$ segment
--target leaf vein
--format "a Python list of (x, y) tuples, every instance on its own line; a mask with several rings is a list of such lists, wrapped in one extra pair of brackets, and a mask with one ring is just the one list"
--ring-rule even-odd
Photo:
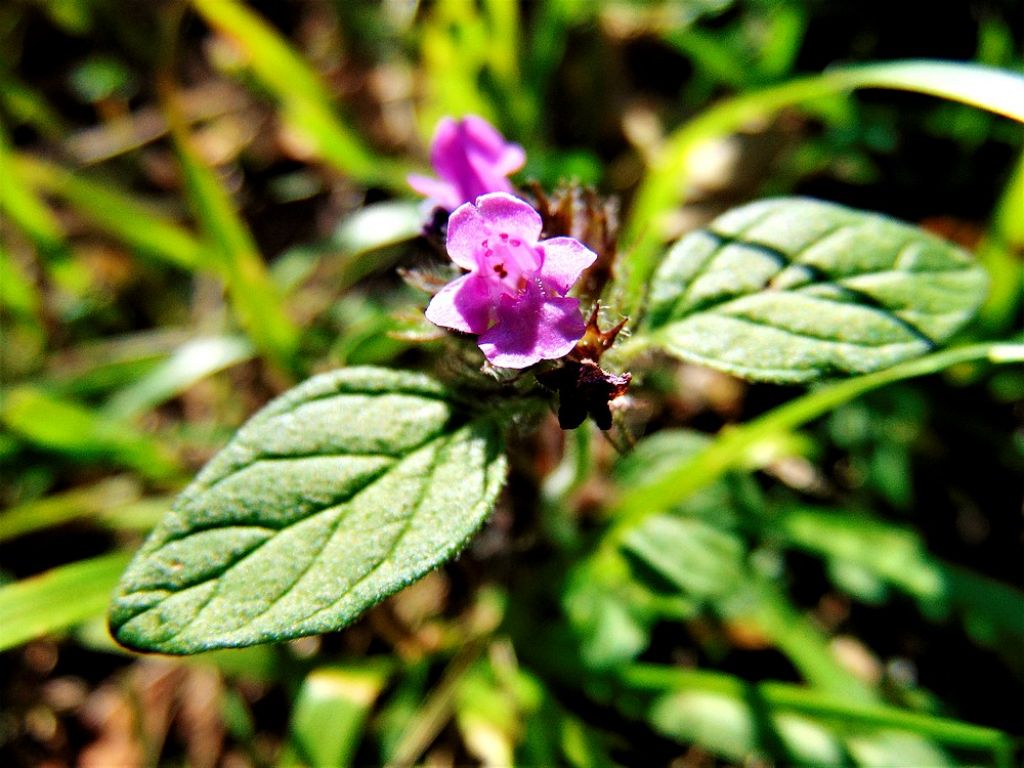
[(429, 436), (420, 443), (409, 447), (404, 453), (391, 454), (384, 452), (345, 452), (323, 453), (315, 451), (297, 454), (276, 454), (270, 453), (260, 454), (247, 460), (243, 463), (232, 467), (227, 473), (207, 483), (199, 492), (208, 493), (223, 483), (240, 473), (260, 463), (266, 462), (271, 463), (280, 461), (299, 460), (314, 458), (376, 458), (396, 460), (400, 459), (405, 455), (418, 449), (436, 437), (436, 433)]
[(714, 262), (724, 250), (724, 245), (732, 241), (736, 241), (752, 229), (762, 223), (776, 212), (770, 208), (762, 215), (747, 223), (731, 235), (724, 235), (709, 228), (703, 228), (697, 232), (710, 236), (719, 243), (700, 265), (695, 272), (692, 280), (673, 302), (669, 316), (674, 315), (677, 309), (688, 300), (690, 292), (699, 279), (708, 272)]

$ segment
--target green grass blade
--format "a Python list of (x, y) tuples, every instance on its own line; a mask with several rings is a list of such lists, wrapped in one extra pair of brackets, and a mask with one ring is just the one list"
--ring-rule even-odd
[(985, 238), (976, 250), (977, 257), (990, 273), (990, 287), (987, 302), (981, 306), (979, 321), (989, 331), (995, 333), (1003, 332), (1013, 326), (1016, 311), (1024, 297), (1024, 267), (1021, 257), (1024, 252), (1024, 216), (1019, 212), (1024, 211), (1024, 154), (1022, 154), (1002, 194)]
[(503, 0), (485, 0), (482, 4), (487, 35), (487, 66), (498, 94), (495, 100), (501, 112), (502, 122), (513, 128), (517, 136), (527, 137), (537, 132), (539, 122), (537, 116), (542, 106), (536, 95), (523, 88), (523, 77), (520, 69), (521, 51), (523, 47), (520, 4)]
[(40, 199), (20, 175), (18, 167), (14, 164), (14, 155), (3, 126), (0, 125), (0, 210), (28, 235), (43, 254), (67, 256), (67, 248), (64, 231), (56, 217), (46, 204)]
[(40, 447), (78, 460), (108, 462), (134, 469), (146, 477), (163, 480), (179, 473), (178, 465), (165, 448), (153, 438), (70, 400), (57, 397), (39, 388), (26, 385), (5, 391), (0, 406), (0, 420), (17, 436)]
[(615, 287), (618, 311), (634, 317), (640, 308), (646, 285), (657, 263), (662, 245), (661, 219), (683, 202), (690, 159), (695, 151), (707, 141), (729, 135), (750, 122), (768, 118), (782, 109), (865, 88), (881, 88), (917, 92), (957, 101), (1024, 122), (1024, 76), (985, 66), (942, 61), (911, 60), (833, 69), (822, 74), (805, 77), (728, 99), (710, 108), (672, 134), (638, 190), (624, 234), (627, 257), (623, 265), (623, 274)]
[(0, 543), (23, 535), (36, 532), (74, 520), (100, 515), (107, 511), (138, 501), (142, 495), (138, 481), (122, 476), (104, 479), (90, 486), (76, 489), (19, 505), (0, 512)]
[(278, 763), (283, 768), (294, 766), (336, 766), (340, 768), (351, 765), (363, 733), (363, 728), (370, 711), (389, 677), (384, 667), (345, 667), (335, 666), (315, 669), (306, 678), (295, 700), (289, 730), (289, 741)]
[(14, 315), (29, 318), (33, 318), (37, 316), (41, 304), (41, 300), (38, 290), (21, 266), (0, 243), (0, 306), (4, 307)]
[(63, 630), (103, 613), (120, 574), (129, 562), (130, 554), (118, 552), (52, 569), (44, 573), (0, 588), (0, 652), (46, 634)]
[(470, 113), (479, 115), (498, 124), (498, 108), (480, 86), (489, 65), (489, 35), (483, 15), (475, 3), (468, 3), (463, 0), (442, 0), (432, 6), (430, 14), (424, 19), (420, 34), (420, 53), (427, 97), (419, 116), (424, 135), (430, 136), (439, 120), (445, 116), (460, 116)]
[(172, 93), (168, 89), (164, 105), (184, 178), (187, 196), (210, 246), (211, 254), (225, 281), (233, 309), (240, 323), (258, 348), (278, 364), (291, 369), (298, 342), (298, 331), (284, 313), (282, 299), (271, 279), (251, 234), (216, 175), (201, 159), (182, 119)]
[(67, 128), (59, 114), (50, 106), (42, 95), (19, 78), (12, 72), (8, 61), (0, 60), (0, 103), (15, 125), (29, 124), (42, 135), (51, 140), (57, 141), (66, 133)]
[[(691, 693), (714, 694), (742, 705), (745, 711), (757, 703), (767, 708), (769, 715), (774, 716), (787, 712), (804, 714), (835, 726), (840, 733), (851, 728), (869, 728), (898, 730), (937, 742), (948, 747), (989, 752), (998, 766), (1010, 766), (1013, 740), (1001, 731), (948, 718), (911, 712), (883, 705), (858, 703), (847, 698), (784, 683), (769, 682), (752, 684), (730, 675), (649, 664), (637, 664), (624, 670), (622, 681), (629, 687), (640, 690), (675, 695)], [(755, 717), (764, 714), (750, 712)]]
[(1019, 121), (1024, 123), (1024, 75), (981, 65), (941, 61), (909, 60), (907, 61), (864, 65), (837, 70), (825, 75), (845, 81), (846, 89), (863, 88), (885, 88), (915, 92), (959, 102)]
[(251, 358), (255, 352), (244, 338), (228, 336), (219, 336), (194, 339), (181, 346), (173, 355), (143, 377), (114, 394), (106, 404), (103, 410), (105, 414), (115, 419), (125, 420), (142, 413), (178, 395), (208, 376)]
[(789, 658), (805, 680), (816, 689), (841, 697), (850, 702), (873, 703), (878, 701), (878, 695), (870, 686), (840, 665), (828, 642), (828, 637), (793, 605), (783, 591), (774, 583), (758, 578), (752, 590), (755, 596), (749, 616), (774, 645)]
[(790, 72), (805, 38), (809, 12), (806, 7), (798, 3), (778, 3), (766, 16), (767, 30), (759, 55), (759, 68), (764, 74), (773, 79), (780, 78)]
[[(532, 14), (533, 19), (528, 36), (528, 50), (522, 61), (522, 84), (529, 93), (531, 103), (540, 109), (553, 82), (555, 71), (564, 57), (573, 16), (587, 11), (589, 4), (570, 0), (541, 0), (533, 4)], [(533, 130), (539, 134), (541, 128), (538, 124)]]
[(88, 341), (68, 348), (52, 358), (36, 383), (57, 395), (85, 399), (97, 396), (105, 396), (123, 386), (124, 382), (143, 377), (190, 339), (191, 331), (186, 328), (166, 326), (161, 328), (147, 330)]
[(986, 360), (992, 363), (1019, 363), (1024, 360), (1024, 345), (988, 343), (945, 350), (874, 373), (844, 380), (818, 388), (752, 421), (723, 433), (706, 448), (667, 471), (627, 489), (613, 507), (614, 525), (609, 537), (609, 544), (618, 541), (638, 522), (647, 516), (672, 507), (732, 469), (743, 465), (757, 448), (844, 403), (872, 390), (900, 380), (937, 373), (960, 363)]
[(234, 0), (192, 0), (193, 6), (208, 24), (231, 40), (244, 57), (254, 76), (280, 106), (284, 119), (311, 142), (315, 154), (341, 172), (364, 184), (382, 186), (400, 192), (407, 192), (406, 170), (394, 162), (380, 158), (364, 144), (358, 135), (331, 107), (332, 97), (318, 76), (281, 35), (243, 4)]
[(111, 182), (94, 180), (55, 164), (26, 155), (18, 155), (13, 158), (14, 167), (20, 177), (35, 189), (63, 200), (99, 228), (145, 254), (185, 269), (193, 270), (203, 265), (202, 245), (196, 237), (176, 223), (137, 201), (129, 192), (119, 189)]

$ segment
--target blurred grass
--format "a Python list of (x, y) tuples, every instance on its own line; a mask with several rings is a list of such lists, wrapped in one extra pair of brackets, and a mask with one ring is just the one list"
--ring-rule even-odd
[(36, 244), (41, 254), (49, 258), (68, 255), (64, 232), (60, 224), (49, 208), (20, 177), (13, 166), (13, 152), (2, 123), (0, 123), (0, 167), (4, 174), (4, 183), (0, 185), (0, 204), (5, 215), (10, 217)]
[[(875, 87), (930, 93), (1021, 119), (1020, 47), (1008, 22), (992, 16), (977, 24), (975, 64), (899, 61), (818, 71), (805, 57), (822, 29), (823, 10), (802, 4), (716, 1), (654, 4), (445, 0), (409, 10), (397, 4), (249, 4), (233, 0), (192, 0), (201, 23), (174, 32), (181, 53), (170, 62), (163, 13), (104, 1), (16, 3), (0, 8), (0, 208), (0, 307), (3, 335), (0, 454), (6, 509), (0, 515), (4, 586), (0, 587), (0, 642), (17, 676), (53, 643), (37, 638), (81, 628), (58, 646), (61, 674), (81, 677), (94, 693), (140, 663), (113, 646), (99, 618), (125, 559), (186, 478), (247, 414), (305, 372), (361, 362), (457, 368), (455, 356), (421, 344), (424, 296), (390, 277), (395, 265), (432, 269), (437, 259), (415, 239), (423, 216), (405, 183), (440, 115), (482, 114), (530, 151), (529, 171), (552, 185), (566, 175), (596, 181), (628, 203), (614, 311), (636, 316), (645, 281), (660, 255), (663, 219), (826, 178), (844, 193), (878, 196), (888, 177), (925, 178), (928, 162), (964, 181), (955, 159), (966, 157), (977, 202), (950, 199), (946, 189), (922, 189), (922, 207), (979, 222), (1001, 157), (1021, 157), (1019, 125), (955, 107), (917, 116), (848, 93)], [(933, 659), (921, 658), (921, 681), (869, 672), (896, 656), (894, 635), (934, 639), (937, 655), (968, 645), (980, 655), (947, 663), (978, 667), (978, 683), (1017, 693), (1024, 596), (977, 555), (971, 568), (956, 559), (971, 546), (929, 550), (929, 538), (961, 536), (945, 518), (892, 518), (915, 508), (912, 455), (941, 441), (927, 414), (896, 405), (918, 427), (902, 437), (870, 398), (859, 401), (881, 424), (868, 447), (805, 427), (838, 407), (904, 378), (946, 372), (913, 390), (927, 404), (951, 386), (978, 427), (972, 445), (1008, 486), (1023, 454), (1007, 435), (1007, 398), (1020, 389), (1021, 345), (996, 341), (948, 350), (873, 376), (770, 397), (657, 362), (622, 413), (624, 423), (659, 431), (636, 444), (634, 472), (609, 473), (609, 446), (591, 429), (563, 436), (546, 422), (535, 440), (523, 436), (510, 490), (494, 520), (458, 562), (402, 593), (344, 633), (194, 659), (223, 677), (207, 721), (225, 727), (225, 754), (248, 765), (397, 762), (605, 765), (674, 761), (687, 768), (718, 759), (844, 764), (1013, 764), (1011, 735), (965, 721), (1005, 723), (972, 691), (936, 681)], [(976, 335), (1019, 341), (1024, 164), (1016, 160), (977, 251), (995, 285)], [(726, 169), (717, 196), (694, 198), (687, 187), (697, 149), (743, 130), (744, 146), (764, 142), (747, 187)], [(45, 673), (0, 706), (5, 717), (44, 707)], [(889, 58), (882, 42), (848, 49), (825, 31), (832, 61)], [(658, 440), (683, 425), (715, 429), (758, 412), (765, 414), (700, 441)], [(858, 487), (835, 469), (864, 450), (876, 475)], [(823, 605), (853, 599), (864, 609), (842, 626), (822, 623)], [(927, 627), (878, 626), (909, 596)], [(92, 737), (70, 713), (54, 713), (73, 750)], [(785, 474), (795, 465), (836, 483), (834, 498)], [(624, 368), (645, 362), (642, 338), (613, 352)], [(0, 762), (29, 741), (0, 734)], [(182, 761), (188, 749), (171, 735), (162, 757)], [(81, 559), (36, 576), (39, 547), (53, 563)], [(1001, 506), (980, 513), (1002, 535)], [(870, 671), (850, 665), (850, 638)], [(97, 559), (84, 541), (115, 548)]]
[(162, 87), (164, 111), (168, 121), (184, 179), (186, 195), (209, 244), (211, 258), (222, 274), (235, 311), (241, 324), (249, 333), (255, 345), (286, 370), (295, 370), (297, 345), (299, 341), (298, 330), (284, 313), (281, 296), (271, 281), (264, 262), (246, 225), (236, 212), (232, 201), (213, 172), (201, 160), (185, 125), (172, 85), (164, 83)]
[(407, 170), (401, 163), (381, 158), (364, 145), (358, 134), (339, 117), (332, 105), (333, 100), (316, 75), (290, 45), (243, 4), (232, 0), (192, 0), (193, 6), (210, 25), (229, 38), (242, 54), (258, 81), (277, 102), (283, 119), (309, 142), (311, 153), (354, 180), (369, 186), (382, 186), (400, 192), (405, 192)]
[(305, 679), (296, 696), (289, 730), (290, 736), (289, 742), (278, 761), (279, 766), (351, 766), (363, 733), (364, 725), (375, 702), (387, 682), (388, 674), (385, 668), (333, 666), (315, 669)]
[(0, 517), (0, 543), (74, 521), (96, 522), (117, 529), (128, 528), (147, 532), (170, 505), (170, 499), (147, 498), (143, 500), (141, 484), (132, 476), (113, 476), (93, 484), (7, 508)]
[(128, 553), (116, 552), (110, 554), (60, 567), (18, 582), (0, 587), (0, 651), (8, 649), (45, 634), (63, 631), (87, 619), (104, 612), (112, 590), (131, 557)]
[(976, 251), (977, 258), (990, 273), (990, 291), (988, 299), (979, 312), (980, 320), (986, 331), (994, 335), (1006, 333), (1012, 329), (1015, 317), (1019, 312), (1024, 292), (1024, 265), (1020, 256), (1024, 251), (1024, 216), (1019, 215), (1024, 209), (1024, 154), (1022, 154), (1004, 190), (992, 217), (988, 231)]
[(201, 244), (193, 235), (173, 221), (139, 203), (133, 195), (117, 188), (113, 180), (94, 180), (52, 163), (27, 155), (12, 157), (11, 171), (30, 188), (65, 201), (86, 217), (99, 229), (106, 232), (146, 255), (160, 259), (172, 265), (189, 270), (208, 267)]
[(903, 379), (933, 374), (965, 362), (982, 361), (998, 364), (1020, 364), (1024, 359), (1024, 346), (1018, 344), (988, 343), (944, 350), (871, 374), (855, 377), (824, 385), (771, 411), (758, 419), (727, 431), (705, 449), (692, 457), (687, 457), (669, 470), (647, 478), (624, 492), (613, 507), (612, 518), (616, 522), (608, 541), (616, 542), (638, 521), (684, 500), (695, 491), (714, 482), (727, 471), (742, 466), (753, 457), (759, 444), (767, 443), (842, 404), (877, 388)]
[[(652, 704), (651, 718), (659, 728), (684, 737), (717, 744), (721, 752), (737, 759), (753, 751), (764, 750), (776, 753), (781, 745), (788, 759), (798, 764), (840, 764), (853, 749), (857, 728), (879, 729), (878, 733), (897, 731), (935, 740), (941, 744), (986, 753), (999, 768), (1012, 765), (1013, 742), (997, 730), (968, 725), (957, 721), (902, 711), (894, 708), (862, 704), (840, 697), (779, 683), (750, 684), (730, 676), (717, 673), (637, 664), (624, 672), (623, 680), (627, 685), (665, 693)], [(817, 732), (801, 727), (785, 727), (784, 712), (809, 716), (815, 723), (835, 725), (838, 733)], [(913, 751), (898, 743), (884, 750), (882, 760), (910, 760)], [(925, 758), (952, 765), (937, 754), (924, 752)], [(869, 758), (865, 764), (877, 764)]]
[(0, 409), (0, 420), (12, 433), (42, 448), (79, 460), (101, 460), (132, 469), (144, 477), (163, 481), (180, 475), (181, 468), (169, 451), (153, 438), (107, 416), (68, 399), (58, 397), (30, 384), (5, 391)]
[(726, 137), (746, 125), (766, 118), (787, 107), (802, 105), (865, 88), (884, 88), (917, 92), (957, 101), (1024, 122), (1024, 76), (989, 67), (951, 62), (913, 60), (833, 69), (822, 74), (800, 78), (727, 99), (706, 110), (668, 137), (639, 186), (623, 236), (627, 252), (619, 284), (612, 286), (610, 294), (623, 315), (638, 319), (645, 287), (653, 273), (663, 241), (661, 223), (667, 214), (684, 202), (693, 154), (707, 142)]
[[(968, 630), (978, 643), (992, 644), (1001, 638), (1011, 643), (1024, 643), (1024, 591), (981, 576), (931, 556), (913, 531), (888, 524), (862, 515), (803, 507), (785, 508), (766, 523), (766, 534), (781, 538), (785, 544), (827, 558), (832, 565), (853, 565), (885, 585), (890, 585), (914, 597), (924, 612), (941, 618), (954, 610), (964, 617)], [(871, 602), (879, 602), (885, 598), (884, 593), (872, 588), (867, 595)]]

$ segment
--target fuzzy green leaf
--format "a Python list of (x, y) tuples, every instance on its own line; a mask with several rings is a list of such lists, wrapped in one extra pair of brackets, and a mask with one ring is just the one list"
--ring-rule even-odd
[(111, 632), (121, 644), (141, 650), (182, 653), (276, 641), (337, 629), (356, 619), (365, 610), (456, 554), (489, 514), (506, 474), (499, 427), (489, 419), (468, 414), (444, 387), (426, 376), (366, 367), (345, 369), (317, 376), (282, 396), (257, 414), (201, 472), (148, 539), (123, 576), (110, 613)]
[(751, 204), (726, 213), (704, 228), (686, 236), (670, 250), (652, 281), (651, 309), (642, 332), (655, 345), (680, 358), (714, 367), (744, 378), (784, 382), (804, 382), (839, 373), (867, 373), (928, 352), (961, 327), (975, 312), (986, 294), (987, 274), (961, 249), (919, 229), (879, 215), (807, 199), (781, 198)]

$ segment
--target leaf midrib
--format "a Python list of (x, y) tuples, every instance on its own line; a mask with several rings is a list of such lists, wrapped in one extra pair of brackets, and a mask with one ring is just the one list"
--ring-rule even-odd
[[(816, 336), (808, 332), (802, 332), (778, 326), (760, 322), (738, 315), (714, 313), (719, 317), (760, 328), (766, 328), (799, 338), (842, 346), (849, 346), (868, 349), (874, 349), (895, 344), (904, 344), (911, 343), (910, 341), (894, 342), (887, 342), (883, 344), (873, 344), (864, 342), (841, 340), (835, 338), (823, 336)], [(668, 338), (672, 328), (683, 324), (691, 318), (687, 317), (674, 322), (658, 330), (655, 335), (662, 338)], [(920, 337), (915, 335), (915, 339), (923, 343), (936, 344), (922, 333)]]

